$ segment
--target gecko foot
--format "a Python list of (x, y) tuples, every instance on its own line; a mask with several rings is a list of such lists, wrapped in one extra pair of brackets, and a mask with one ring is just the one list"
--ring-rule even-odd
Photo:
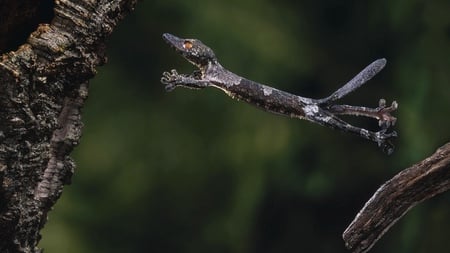
[(169, 72), (165, 71), (162, 75), (161, 82), (162, 83), (166, 85), (165, 88), (166, 91), (171, 91), (175, 89), (178, 83), (179, 84), (182, 80), (182, 76), (174, 69), (173, 69)]
[(387, 133), (387, 129), (383, 129), (375, 133), (378, 145), (378, 146), (382, 148), (383, 152), (384, 152), (389, 155), (393, 153), (395, 147), (391, 141), (389, 140), (392, 138), (397, 137), (397, 132), (393, 131), (389, 133)]
[(391, 106), (387, 107), (386, 104), (386, 100), (384, 99), (380, 99), (379, 102), (379, 106), (375, 109), (378, 111), (379, 115), (379, 119), (378, 123), (379, 125), (382, 129), (386, 129), (390, 127), (395, 125), (397, 119), (393, 116), (390, 113), (398, 109), (398, 103), (395, 101), (392, 102)]

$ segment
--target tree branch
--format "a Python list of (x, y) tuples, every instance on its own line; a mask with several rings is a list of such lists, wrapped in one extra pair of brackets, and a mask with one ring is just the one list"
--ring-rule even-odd
[[(41, 252), (37, 247), (40, 237), (39, 232), (46, 222), (47, 214), (60, 196), (64, 185), (69, 182), (75, 166), (69, 155), (80, 139), (82, 127), (80, 111), (88, 94), (88, 80), (96, 74), (96, 67), (105, 63), (105, 41), (120, 20), (134, 8), (137, 0), (57, 0), (54, 7), (54, 17), (51, 24), (42, 24), (28, 37), (28, 41), (17, 50), (4, 54), (0, 60), (0, 252)], [(22, 1), (10, 0), (18, 3)], [(26, 5), (34, 8), (32, 4)]]
[(413, 207), (419, 203), (436, 195), (444, 192), (450, 189), (450, 142), (436, 150), (434, 154), (420, 162), (402, 171), (395, 176), (380, 187), (362, 209), (344, 232), (343, 237), (347, 248), (351, 250), (355, 253), (361, 253), (368, 252), (377, 241), (407, 212)]

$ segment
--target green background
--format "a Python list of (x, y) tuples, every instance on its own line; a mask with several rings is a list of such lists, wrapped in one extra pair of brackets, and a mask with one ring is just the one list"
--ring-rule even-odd
[[(77, 167), (70, 186), (65, 187), (63, 195), (49, 216), (40, 245), (47, 252), (183, 252), (234, 252), (347, 252), (341, 234), (362, 206), (380, 185), (401, 170), (428, 156), (450, 139), (450, 1), (387, 0), (367, 1), (209, 0), (149, 0), (140, 2), (135, 11), (121, 23), (108, 43), (109, 64), (98, 69), (98, 74), (91, 82), (90, 95), (83, 113), (85, 125), (82, 141), (73, 154)], [(377, 106), (379, 98), (398, 101), (396, 151), (390, 156), (383, 154), (374, 143), (310, 123), (266, 113), (242, 102), (235, 102), (216, 89), (193, 90), (179, 89), (167, 94), (159, 80), (162, 72), (173, 68), (188, 73), (194, 68), (168, 47), (160, 37), (166, 31), (182, 37), (198, 38), (211, 47), (225, 67), (247, 78), (302, 96), (320, 98), (329, 95), (376, 58), (387, 58), (388, 64), (381, 73), (342, 102), (354, 105)], [(450, 250), (450, 194), (446, 193), (415, 207), (384, 236), (371, 252), (421, 253), (444, 252)], [(352, 123), (373, 129), (377, 128), (375, 121), (357, 118)]]

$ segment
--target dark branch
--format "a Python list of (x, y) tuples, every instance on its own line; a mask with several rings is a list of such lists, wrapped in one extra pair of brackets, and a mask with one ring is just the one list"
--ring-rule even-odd
[[(396, 110), (398, 106), (395, 101), (388, 108), (383, 98), (381, 99), (377, 108), (369, 108), (361, 106), (337, 105), (332, 103), (360, 87), (378, 73), (386, 64), (386, 59), (378, 59), (365, 68), (351, 80), (329, 96), (323, 99), (315, 99), (298, 96), (243, 78), (226, 69), (220, 65), (213, 51), (199, 40), (195, 39), (183, 39), (167, 33), (163, 35), (163, 39), (182, 56), (199, 69), (190, 75), (178, 74), (176, 70), (164, 72), (160, 82), (166, 85), (166, 90), (171, 91), (177, 87), (200, 89), (208, 87), (214, 87), (223, 90), (227, 95), (247, 102), (269, 112), (307, 120), (325, 126), (354, 134), (375, 142), (388, 154), (392, 153), (394, 148), (390, 139), (397, 136), (395, 131), (388, 132), (389, 128), (395, 124), (396, 120), (390, 113)], [(371, 131), (351, 125), (337, 116), (342, 114), (369, 117), (378, 120), (381, 128), (378, 132)]]
[(407, 212), (413, 207), (419, 203), (436, 195), (444, 192), (450, 189), (450, 143), (448, 143), (438, 149), (434, 154), (420, 162), (402, 171), (381, 186), (358, 214), (342, 235), (348, 249), (355, 253), (363, 253), (369, 251), (376, 242)]

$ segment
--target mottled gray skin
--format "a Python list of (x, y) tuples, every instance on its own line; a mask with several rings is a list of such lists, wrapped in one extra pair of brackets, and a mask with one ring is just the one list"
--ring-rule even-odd
[[(166, 90), (171, 91), (179, 86), (194, 89), (200, 89), (208, 87), (219, 88), (231, 97), (247, 102), (269, 112), (306, 120), (339, 130), (352, 133), (375, 142), (388, 154), (392, 153), (394, 148), (389, 139), (397, 136), (395, 131), (388, 133), (388, 128), (395, 124), (396, 118), (389, 114), (398, 108), (395, 100), (390, 107), (386, 107), (385, 102), (382, 98), (377, 108), (370, 108), (358, 106), (340, 105), (331, 104), (364, 84), (379, 72), (386, 64), (386, 59), (380, 59), (373, 62), (346, 84), (324, 99), (315, 99), (298, 96), (252, 81), (237, 75), (221, 66), (212, 50), (200, 41), (196, 39), (184, 39), (165, 33), (162, 38), (182, 56), (199, 69), (188, 75), (184, 74), (178, 74), (176, 70), (164, 72), (160, 82), (166, 85)], [(379, 124), (382, 129), (378, 132), (374, 132), (351, 125), (339, 118), (338, 114), (343, 114), (370, 117), (379, 120)]]

